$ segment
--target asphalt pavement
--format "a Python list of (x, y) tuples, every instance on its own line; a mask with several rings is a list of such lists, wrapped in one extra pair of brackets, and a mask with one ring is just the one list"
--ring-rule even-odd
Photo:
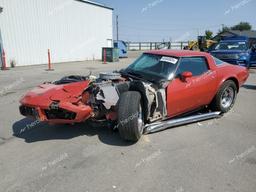
[(133, 52), (128, 59), (123, 59), (117, 63), (110, 63), (105, 65), (98, 61), (55, 64), (53, 72), (45, 71), (47, 65), (14, 68), (8, 71), (0, 71), (0, 188), (0, 192), (60, 192), (65, 191), (80, 192), (149, 192), (153, 191), (176, 192), (256, 192), (256, 186), (256, 70), (251, 70), (250, 76), (245, 85), (241, 88), (234, 108), (222, 118), (211, 120), (170, 129), (157, 133), (143, 136), (141, 140), (135, 144), (123, 141), (118, 134), (106, 127), (96, 127), (85, 124), (52, 126), (24, 118), (18, 112), (19, 100), (24, 93), (42, 82), (56, 80), (68, 74), (78, 74), (85, 75), (91, 72), (96, 75), (101, 71), (109, 71), (121, 69), (133, 61), (138, 54)]

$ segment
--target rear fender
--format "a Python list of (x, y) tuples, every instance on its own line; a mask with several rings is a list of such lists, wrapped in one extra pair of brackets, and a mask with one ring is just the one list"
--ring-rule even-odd
[[(224, 82), (229, 81), (227, 80), (231, 80), (235, 82), (237, 88), (237, 92), (239, 92), (239, 88), (240, 88), (239, 82), (237, 78), (238, 77), (232, 76), (224, 78), (223, 78), (218, 85), (218, 87), (217, 91), (220, 89)], [(216, 93), (217, 95), (217, 92)]]

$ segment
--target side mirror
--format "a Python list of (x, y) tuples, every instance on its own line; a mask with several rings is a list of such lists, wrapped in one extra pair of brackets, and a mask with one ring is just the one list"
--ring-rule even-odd
[(181, 75), (182, 80), (186, 80), (187, 78), (191, 78), (193, 76), (192, 72), (186, 71), (187, 72), (183, 72)]

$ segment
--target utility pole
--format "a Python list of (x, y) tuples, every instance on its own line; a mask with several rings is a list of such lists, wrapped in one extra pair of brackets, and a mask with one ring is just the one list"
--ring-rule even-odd
[[(3, 53), (4, 49), (3, 51), (2, 41), (1, 30), (0, 28), (0, 64), (2, 68), (4, 67), (3, 62), (4, 64), (3, 57)], [(3, 7), (0, 7), (0, 15), (3, 11)]]
[(116, 17), (116, 29), (117, 41), (119, 40), (119, 27), (118, 14)]

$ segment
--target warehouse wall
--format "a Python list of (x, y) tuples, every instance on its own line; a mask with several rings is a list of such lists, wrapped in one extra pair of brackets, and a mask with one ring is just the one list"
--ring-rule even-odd
[(0, 15), (0, 26), (3, 42), (3, 46), (7, 55), (7, 61), (9, 65), (11, 60), (15, 60), (18, 66), (38, 64), (42, 64), (47, 63), (47, 49), (50, 48), (52, 55), (52, 62), (63, 62), (88, 60), (101, 58), (101, 47), (109, 45), (109, 39), (113, 39), (112, 20), (112, 10), (73, 0), (0, 0), (0, 6), (3, 7), (3, 11)]

